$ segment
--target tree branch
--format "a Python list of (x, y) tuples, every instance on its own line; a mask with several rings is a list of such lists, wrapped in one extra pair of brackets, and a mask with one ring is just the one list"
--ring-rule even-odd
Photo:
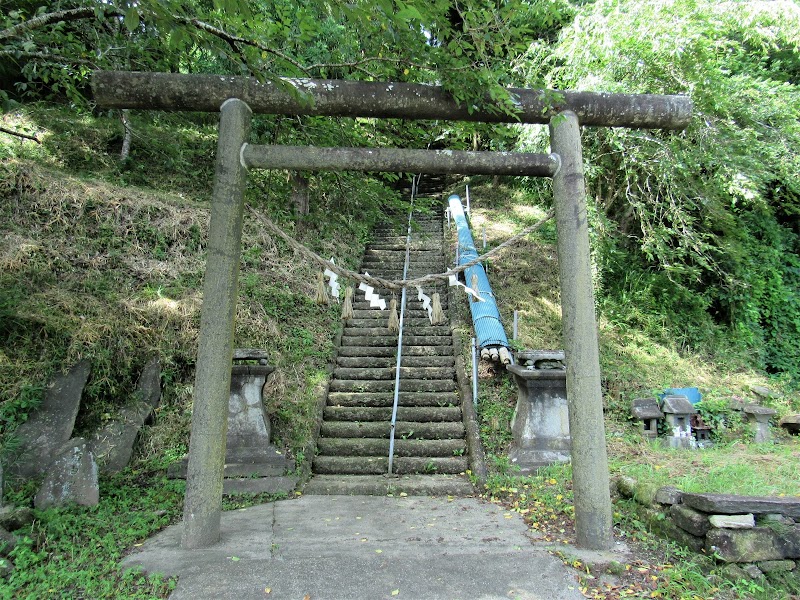
[[(28, 31), (40, 28), (50, 24), (65, 21), (79, 20), (95, 16), (95, 9), (87, 7), (59, 11), (45, 14), (29, 19), (7, 29), (0, 31), (0, 40), (16, 37)], [(104, 9), (104, 14), (108, 16), (123, 16), (122, 12), (112, 8)]]
[(0, 50), (0, 56), (7, 56), (17, 58), (30, 58), (53, 61), (65, 64), (69, 64), (86, 65), (96, 69), (96, 65), (91, 61), (79, 58), (70, 58), (60, 55), (43, 52), (31, 52), (12, 50)]
[(33, 141), (40, 144), (43, 143), (35, 136), (33, 136), (23, 133), (8, 129), (4, 127), (0, 126), (0, 132), (5, 133), (9, 135)]
[(292, 65), (306, 74), (309, 74), (309, 69), (293, 58), (275, 49), (265, 45), (255, 40), (251, 40), (231, 34), (224, 30), (204, 22), (197, 19), (175, 16), (176, 21), (184, 24), (189, 25), (206, 32), (226, 42), (235, 49), (237, 44), (241, 44), (256, 48), (264, 52), (271, 54)]

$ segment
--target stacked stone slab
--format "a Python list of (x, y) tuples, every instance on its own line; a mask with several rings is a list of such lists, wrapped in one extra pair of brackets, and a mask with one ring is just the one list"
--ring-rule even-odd
[(718, 494), (696, 494), (682, 493), (673, 488), (662, 488), (656, 495), (655, 501), (661, 504), (667, 517), (660, 526), (669, 537), (697, 552), (703, 552), (724, 562), (750, 565), (746, 572), (757, 575), (777, 570), (792, 571), (796, 569), (800, 554), (800, 498), (738, 496)]
[[(473, 490), (463, 473), (469, 468), (460, 396), (457, 390), (452, 335), (449, 323), (432, 326), (426, 312), (413, 289), (408, 294), (405, 317), (393, 470), (396, 477), (387, 477), (398, 334), (388, 331), (389, 311), (371, 307), (358, 290), (354, 299), (354, 318), (345, 324), (330, 386), (313, 465), (314, 477), (306, 488), (307, 493), (385, 494), (393, 492), (415, 494), (470, 494)], [(380, 225), (373, 231), (373, 240), (366, 248), (360, 271), (390, 279), (402, 279), (406, 245), (406, 226)], [(409, 278), (444, 271), (442, 214), (427, 217), (415, 215), (410, 256)], [(447, 286), (443, 283), (424, 286), (423, 291), (430, 296), (436, 291), (440, 294), (443, 310), (447, 313)], [(376, 290), (389, 304), (392, 292)]]

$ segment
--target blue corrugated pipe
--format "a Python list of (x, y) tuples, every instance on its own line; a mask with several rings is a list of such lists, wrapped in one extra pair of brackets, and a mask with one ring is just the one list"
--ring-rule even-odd
[[(478, 289), (476, 290), (484, 301), (480, 302), (470, 302), (470, 305), (477, 344), (480, 349), (491, 349), (508, 348), (509, 343), (500, 319), (500, 315), (486, 273), (481, 263), (465, 269), (465, 282), (468, 287), (472, 285), (473, 275), (477, 275)], [(479, 257), (463, 209), (460, 197), (456, 195), (451, 195), (448, 200), (450, 213), (457, 227), (459, 250), (459, 266), (469, 262)]]

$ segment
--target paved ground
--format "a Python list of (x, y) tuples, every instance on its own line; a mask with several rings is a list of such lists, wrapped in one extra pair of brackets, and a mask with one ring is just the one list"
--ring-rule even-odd
[(222, 542), (209, 549), (186, 551), (179, 549), (181, 523), (154, 536), (124, 562), (125, 567), (142, 566), (145, 570), (179, 576), (178, 586), (171, 598), (175, 600), (226, 599), (294, 600), (463, 599), (576, 600), (582, 598), (573, 575), (560, 561), (533, 543), (520, 516), (474, 498), (455, 498), (351, 496), (306, 496), (222, 514)]

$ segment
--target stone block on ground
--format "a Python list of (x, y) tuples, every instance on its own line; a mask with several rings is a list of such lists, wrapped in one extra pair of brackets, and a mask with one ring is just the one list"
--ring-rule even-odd
[(758, 568), (764, 573), (772, 573), (789, 572), (795, 570), (796, 566), (795, 561), (789, 560), (775, 560), (773, 561), (763, 561), (757, 563)]
[(769, 528), (738, 529), (711, 529), (706, 536), (706, 549), (709, 554), (715, 555), (725, 562), (756, 562), (800, 558), (800, 527), (786, 527), (781, 531), (773, 530)]
[(754, 564), (744, 564), (742, 570), (752, 579), (759, 579), (764, 576), (763, 572)]
[(41, 510), (52, 507), (58, 507), (73, 503), (86, 506), (93, 506), (99, 503), (98, 467), (86, 441), (81, 438), (76, 438), (61, 447), (56, 458), (50, 465), (44, 480), (34, 499), (34, 505)]
[(120, 411), (119, 415), (102, 427), (91, 436), (90, 447), (102, 473), (117, 473), (127, 466), (131, 458), (135, 441), (140, 430), (160, 402), (161, 395), (160, 374), (160, 362), (158, 358), (153, 358), (145, 366), (138, 381), (134, 399)]
[(621, 476), (615, 479), (617, 492), (624, 498), (629, 499), (633, 499), (636, 495), (638, 483), (635, 479), (625, 476)]
[(771, 434), (769, 426), (770, 419), (777, 414), (776, 410), (755, 404), (746, 404), (742, 410), (746, 415), (749, 422), (753, 429), (755, 443), (764, 443), (771, 440)]
[(17, 545), (17, 540), (16, 536), (0, 526), (0, 556), (8, 556), (11, 552)]
[(782, 525), (794, 525), (796, 521), (792, 518), (779, 513), (767, 513), (765, 514), (756, 515), (756, 522), (759, 526)]
[(64, 374), (55, 375), (46, 390), (41, 404), (16, 431), (16, 436), (19, 441), (19, 452), (14, 461), (7, 466), (10, 473), (26, 478), (40, 476), (55, 457), (57, 450), (71, 438), (74, 425), (79, 409), (82, 392), (90, 374), (91, 366), (89, 361), (83, 359)]
[[(506, 368), (513, 374), (518, 389), (517, 402), (512, 425), (513, 444), (509, 454), (510, 461), (520, 469), (521, 475), (530, 474), (540, 467), (570, 461), (571, 443), (566, 392), (566, 372), (563, 362), (563, 353), (528, 351), (530, 366), (510, 365)], [(548, 363), (548, 368), (533, 368), (541, 363)], [(550, 355), (562, 358), (551, 360)], [(554, 363), (557, 367), (551, 367), (549, 363)]]
[(766, 513), (781, 514), (792, 517), (800, 517), (800, 497), (747, 496), (739, 496), (723, 494), (684, 494), (682, 502), (698, 510), (712, 514), (725, 514)]
[(15, 531), (24, 527), (32, 523), (34, 517), (32, 509), (28, 507), (16, 507), (11, 505), (7, 505), (0, 508), (0, 527), (10, 531)]
[(685, 531), (695, 536), (704, 536), (711, 527), (708, 515), (681, 504), (677, 504), (670, 507), (670, 515), (676, 525)]
[(657, 490), (654, 497), (655, 502), (664, 505), (675, 505), (681, 503), (683, 493), (677, 488), (673, 486), (663, 486)]
[(660, 530), (668, 537), (679, 544), (695, 552), (700, 553), (704, 551), (705, 547), (705, 541), (703, 537), (694, 535), (681, 528), (671, 519), (665, 519), (659, 526)]
[(795, 414), (793, 415), (788, 415), (782, 418), (779, 425), (792, 435), (796, 435), (800, 434), (800, 414)]
[(10, 559), (6, 558), (0, 558), (0, 579), (5, 579), (9, 577), (14, 570), (14, 565)]
[(712, 515), (708, 517), (708, 520), (713, 527), (731, 529), (749, 529), (755, 527), (755, 522), (754, 515), (750, 513), (749, 514), (735, 515)]

